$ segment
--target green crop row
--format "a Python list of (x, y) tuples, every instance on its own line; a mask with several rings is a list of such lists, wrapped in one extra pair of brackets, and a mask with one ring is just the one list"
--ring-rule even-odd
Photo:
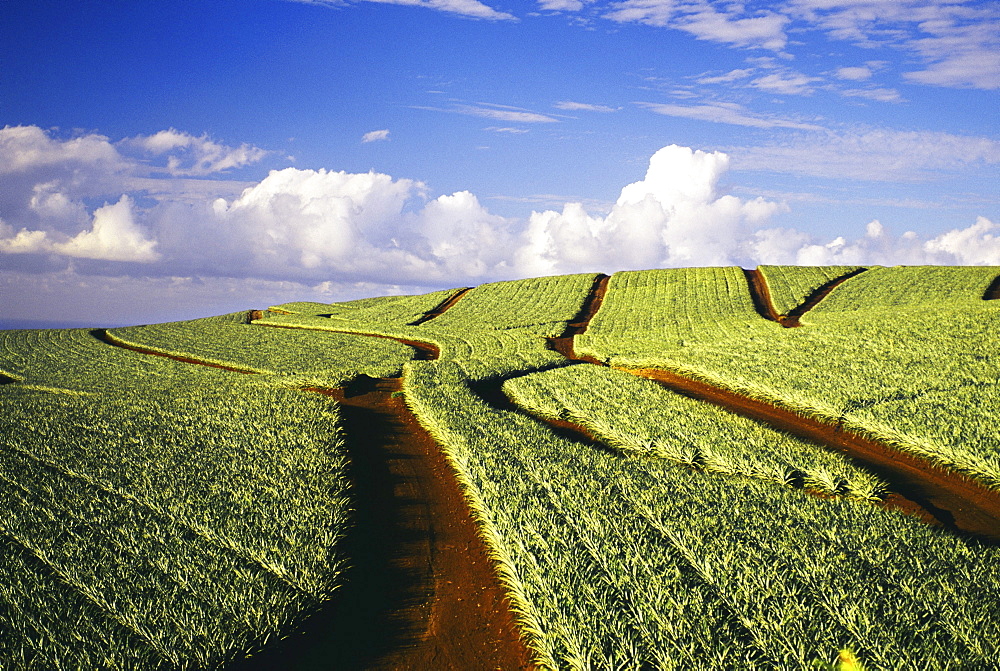
[(324, 399), (272, 384), (270, 376), (240, 375), (136, 353), (102, 343), (85, 330), (1, 332), (0, 368), (14, 371), (21, 382), (0, 385), (0, 505), (6, 513), (1, 521), (0, 658), (7, 669), (143, 668), (209, 668), (256, 648), (267, 638), (289, 630), (336, 588), (343, 565), (339, 544), (349, 522), (345, 455), (334, 407)]
[(825, 284), (860, 269), (856, 266), (775, 266), (761, 265), (758, 269), (769, 289), (772, 304), (777, 314), (785, 315), (804, 303), (810, 295)]
[[(586, 353), (626, 368), (656, 367), (671, 370), (856, 431), (977, 478), (988, 487), (1000, 488), (1000, 441), (991, 409), (1000, 395), (1000, 380), (994, 364), (1000, 354), (1000, 307), (980, 298), (999, 268), (874, 268), (844, 282), (802, 318), (803, 327), (791, 329), (769, 328), (762, 318), (723, 330), (706, 328), (699, 339), (680, 345), (668, 339), (653, 342), (645, 329), (628, 330), (624, 318), (608, 329), (595, 320), (584, 337), (592, 346)], [(609, 293), (604, 304), (621, 315), (640, 306), (627, 295)]]
[(909, 308), (930, 309), (978, 308), (983, 306), (983, 296), (990, 284), (1000, 273), (1000, 267), (913, 266), (909, 267), (873, 268), (841, 285), (809, 313), (815, 315), (831, 312), (852, 311), (864, 316), (874, 312), (873, 319), (887, 310), (896, 310)]
[(582, 364), (514, 378), (505, 382), (502, 390), (520, 406), (539, 416), (549, 419), (571, 421), (584, 427), (606, 443), (629, 454), (668, 459), (676, 463), (712, 472), (750, 476), (785, 484), (797, 484), (832, 495), (843, 494), (867, 500), (879, 500), (886, 490), (886, 483), (876, 476), (846, 461), (842, 456), (742, 417), (730, 414), (713, 405), (691, 399), (666, 389), (654, 382), (608, 368)]
[(263, 373), (298, 377), (311, 380), (314, 386), (336, 387), (361, 374), (377, 377), (393, 377), (401, 375), (402, 365), (413, 357), (413, 349), (391, 340), (332, 333), (309, 333), (288, 329), (264, 328), (248, 323), (246, 312), (207, 318), (146, 326), (110, 329), (109, 333), (116, 341), (132, 346), (172, 355)]
[(609, 360), (620, 354), (651, 353), (690, 346), (700, 342), (717, 340), (748, 330), (766, 336), (782, 329), (778, 324), (762, 319), (755, 309), (743, 270), (736, 267), (692, 268), (622, 272), (612, 275), (600, 309), (591, 321), (586, 332), (575, 338), (575, 349), (578, 354)]
[(403, 325), (361, 320), (347, 321), (312, 315), (268, 315), (254, 324), (336, 332), (367, 334), (430, 343), (439, 348), (441, 360), (458, 361), (474, 379), (496, 378), (527, 370), (565, 365), (565, 359), (547, 347), (545, 339), (561, 335), (569, 322), (578, 314), (587, 298), (596, 276), (587, 274), (543, 278), (485, 284), (470, 290), (452, 307), (441, 315), (418, 326)]
[(629, 459), (565, 439), (528, 417), (490, 405), (457, 363), (411, 362), (403, 379), (408, 402), (455, 465), (510, 591), (523, 626), (541, 662), (556, 669), (661, 669), (805, 668), (849, 645), (873, 669), (982, 668), (1000, 653), (1000, 629), (993, 614), (1000, 605), (999, 551), (959, 539), (910, 518), (848, 499), (821, 500), (762, 480), (695, 472), (655, 459)]
[(452, 289), (417, 295), (376, 297), (332, 304), (309, 302), (295, 302), (282, 304), (272, 307), (277, 311), (305, 316), (319, 316), (350, 321), (358, 321), (400, 326), (416, 321), (461, 290)]

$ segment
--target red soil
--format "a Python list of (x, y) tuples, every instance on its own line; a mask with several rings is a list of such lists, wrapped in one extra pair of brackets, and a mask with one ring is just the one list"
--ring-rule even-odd
[(747, 269), (742, 269), (745, 275), (748, 283), (748, 288), (755, 308), (762, 317), (768, 320), (781, 323), (783, 318), (775, 311), (768, 286), (762, 274), (759, 270), (755, 269), (751, 270)]
[(744, 270), (751, 296), (758, 313), (764, 318), (778, 323), (787, 328), (791, 328), (800, 326), (799, 318), (813, 308), (834, 289), (845, 281), (865, 271), (865, 268), (859, 268), (827, 282), (819, 287), (807, 296), (803, 303), (791, 310), (786, 315), (779, 315), (774, 307), (768, 284), (765, 277), (758, 269), (752, 270)]
[(585, 360), (592, 363), (597, 363), (596, 360), (577, 357), (574, 351), (574, 337), (585, 332), (591, 320), (600, 308), (607, 290), (608, 283), (610, 276), (600, 273), (595, 279), (589, 294), (585, 300), (579, 312), (567, 325), (566, 329), (559, 337), (547, 339), (548, 346), (553, 350), (572, 360)]
[(417, 354), (415, 358), (419, 360), (434, 360), (439, 358), (440, 352), (439, 347), (432, 343), (412, 340), (382, 335), (359, 332), (322, 329), (307, 327), (265, 323), (254, 321), (253, 324), (257, 326), (295, 330), (309, 330), (338, 333), (391, 340), (407, 345), (414, 349)]
[[(942, 525), (994, 541), (1000, 541), (1000, 493), (990, 490), (962, 475), (942, 469), (920, 458), (897, 450), (878, 442), (824, 423), (797, 415), (785, 409), (666, 371), (657, 369), (622, 370), (657, 381), (673, 390), (748, 417), (847, 455), (887, 480), (895, 490), (880, 504), (917, 517), (929, 523)], [(744, 270), (752, 296), (759, 313), (786, 326), (798, 326), (798, 317), (813, 307), (841, 283), (865, 270), (857, 269), (825, 284), (812, 293), (805, 302), (786, 316), (776, 315), (766, 282), (758, 270)], [(594, 358), (577, 356), (573, 349), (573, 337), (584, 332), (602, 302), (609, 278), (602, 276), (596, 280), (592, 291), (581, 312), (561, 337), (548, 340), (551, 347), (569, 359), (599, 365), (607, 364)], [(593, 439), (582, 427), (570, 424), (560, 428), (581, 434), (586, 439)], [(994, 283), (1000, 291), (1000, 277)]]
[[(820, 286), (809, 295), (802, 304), (793, 309), (786, 315), (781, 316), (781, 322), (783, 326), (790, 327), (796, 327), (800, 326), (799, 319), (804, 313), (812, 309), (834, 289), (847, 280), (867, 270), (866, 268), (859, 268), (836, 278)], [(770, 302), (770, 297), (768, 293), (768, 299)]]
[(427, 322), (442, 314), (449, 309), (463, 297), (471, 288), (463, 288), (445, 300), (435, 308), (428, 312), (418, 319), (408, 324), (412, 326), (417, 326)]
[[(408, 409), (401, 396), (401, 380), (360, 377), (343, 389), (307, 389), (336, 398), (341, 409), (356, 508), (355, 521), (343, 549), (350, 563), (343, 585), (328, 603), (303, 623), (301, 631), (266, 647), (261, 652), (233, 666), (241, 671), (280, 669), (494, 669), (503, 670), (534, 669), (530, 651), (522, 641), (509, 602), (452, 468), (435, 442)], [(254, 372), (124, 345), (100, 329), (91, 332), (104, 342), (136, 352), (241, 373)], [(402, 340), (427, 358), (437, 358), (437, 348), (430, 343)]]
[(529, 651), (521, 640), (509, 604), (452, 469), (431, 436), (418, 423), (399, 394), (400, 380), (363, 378), (343, 390), (311, 390), (333, 396), (340, 404), (351, 463), (352, 490), (357, 500), (356, 525), (346, 541), (351, 567), (345, 575), (345, 585), (321, 612), (306, 622), (305, 629), (251, 659), (240, 671), (288, 668), (401, 670), (406, 669), (532, 669)]
[(764, 423), (786, 432), (843, 453), (887, 479), (898, 495), (887, 499), (886, 505), (903, 509), (922, 517), (930, 517), (945, 526), (995, 541), (1000, 541), (1000, 493), (990, 490), (959, 474), (941, 469), (920, 458), (894, 449), (871, 439), (813, 419), (800, 416), (788, 410), (667, 371), (656, 369), (626, 370), (628, 372), (654, 380), (675, 391)]
[(185, 363), (205, 366), (238, 373), (247, 374), (255, 374), (257, 371), (228, 366), (211, 362), (169, 354), (126, 344), (118, 340), (104, 329), (96, 329), (89, 332), (96, 338), (107, 344), (142, 354), (166, 358)]

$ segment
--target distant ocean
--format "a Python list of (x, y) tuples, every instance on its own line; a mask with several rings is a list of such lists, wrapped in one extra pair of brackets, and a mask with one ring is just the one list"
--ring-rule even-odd
[(79, 328), (109, 328), (113, 327), (124, 326), (124, 324), (88, 323), (60, 321), (27, 320), (9, 319), (0, 319), (0, 330), (29, 329), (56, 329)]

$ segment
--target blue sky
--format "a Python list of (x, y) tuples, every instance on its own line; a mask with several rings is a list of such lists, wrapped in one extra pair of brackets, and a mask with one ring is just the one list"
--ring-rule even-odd
[(112, 324), (199, 316), (299, 299), (331, 301), (552, 273), (689, 265), (780, 263), (1000, 263), (1000, 3), (954, 0), (786, 0), (780, 3), (695, 0), (480, 0), (306, 1), (275, 0), (82, 3), (4, 0), (0, 47), (0, 287), (6, 319)]

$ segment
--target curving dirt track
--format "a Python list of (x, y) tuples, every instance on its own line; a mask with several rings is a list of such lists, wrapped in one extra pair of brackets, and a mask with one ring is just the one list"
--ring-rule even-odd
[[(344, 552), (350, 563), (342, 586), (322, 608), (304, 621), (299, 631), (230, 667), (239, 671), (270, 671), (277, 668), (348, 670), (460, 669), (505, 670), (534, 669), (529, 651), (522, 641), (510, 605), (450, 465), (431, 436), (421, 427), (401, 397), (401, 380), (361, 376), (342, 389), (305, 389), (333, 397), (340, 405), (356, 509), (354, 525), (345, 541)], [(251, 371), (124, 345), (100, 329), (91, 333), (107, 344), (144, 354), (246, 374)], [(436, 359), (438, 348), (428, 342), (400, 341), (417, 349), (418, 358)]]
[(768, 284), (763, 274), (757, 269), (743, 271), (747, 279), (749, 290), (756, 310), (763, 318), (774, 321), (787, 328), (800, 327), (800, 317), (813, 308), (834, 289), (847, 280), (867, 270), (866, 268), (859, 268), (835, 278), (825, 283), (809, 294), (801, 304), (783, 315), (778, 314), (774, 307)]
[(991, 283), (984, 293), (983, 300), (996, 300), (1000, 299), (1000, 276), (997, 276)]
[(463, 288), (445, 300), (435, 308), (428, 312), (418, 319), (407, 324), (411, 326), (417, 326), (427, 322), (442, 314), (449, 309), (470, 291), (472, 288)]
[[(799, 319), (802, 315), (816, 306), (820, 301), (841, 284), (847, 280), (858, 275), (867, 270), (867, 268), (858, 268), (841, 276), (837, 277), (822, 285), (815, 290), (798, 306), (780, 317), (780, 322), (783, 326), (790, 327), (796, 327), (800, 326)], [(768, 292), (767, 299), (770, 302), (770, 296)]]
[(584, 357), (577, 357), (574, 350), (574, 337), (585, 332), (590, 322), (600, 308), (606, 293), (610, 276), (603, 274), (598, 274), (595, 279), (590, 291), (579, 312), (567, 325), (565, 330), (559, 337), (547, 339), (548, 346), (568, 359), (593, 363), (600, 363), (595, 359)]
[(654, 380), (674, 391), (764, 423), (788, 433), (845, 454), (888, 480), (898, 496), (889, 499), (889, 505), (932, 519), (941, 525), (995, 541), (1000, 541), (1000, 493), (989, 490), (961, 475), (941, 469), (924, 460), (840, 428), (798, 415), (788, 410), (664, 370), (656, 369), (621, 369), (627, 372)]
[[(661, 369), (621, 369), (627, 372), (654, 380), (675, 391), (758, 421), (844, 454), (886, 479), (894, 491), (882, 504), (887, 507), (895, 508), (929, 522), (995, 542), (1000, 542), (1000, 493), (990, 490), (960, 474), (944, 470), (920, 458), (834, 426), (801, 416), (785, 409)], [(744, 270), (755, 305), (762, 317), (775, 320), (786, 326), (798, 326), (798, 317), (814, 306), (840, 284), (865, 269), (858, 269), (828, 282), (811, 294), (803, 304), (788, 314), (794, 316), (794, 323), (784, 323), (774, 309), (766, 283), (758, 270)], [(607, 363), (588, 357), (575, 356), (572, 344), (573, 336), (585, 332), (590, 320), (599, 308), (607, 285), (607, 277), (599, 278), (579, 317), (561, 338), (550, 340), (552, 347), (571, 360), (600, 365)]]

